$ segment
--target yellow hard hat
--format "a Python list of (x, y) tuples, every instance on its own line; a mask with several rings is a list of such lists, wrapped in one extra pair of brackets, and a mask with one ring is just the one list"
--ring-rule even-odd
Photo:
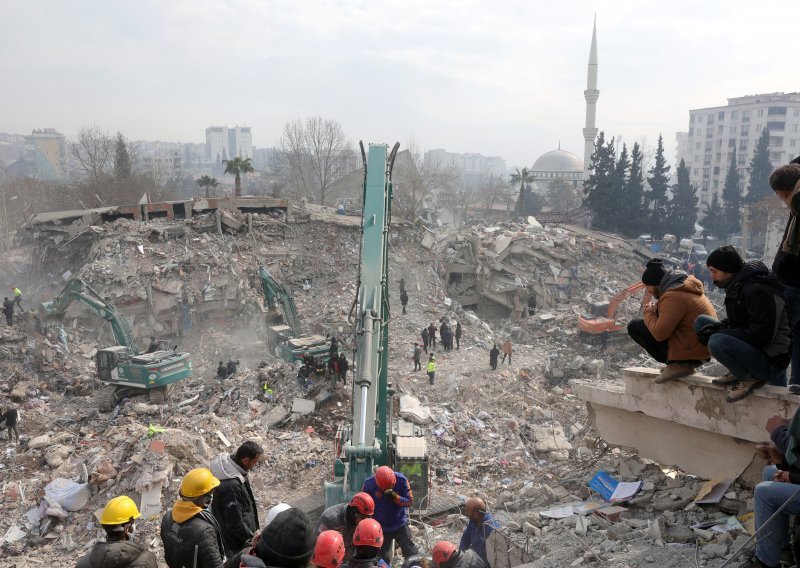
[(123, 495), (111, 499), (106, 505), (101, 514), (100, 523), (103, 525), (118, 525), (127, 523), (134, 519), (138, 519), (141, 515), (135, 503), (130, 497)]
[(215, 488), (220, 485), (220, 481), (213, 475), (209, 469), (205, 468), (199, 468), (189, 471), (182, 480), (180, 488), (180, 494), (185, 497), (193, 498), (205, 495)]

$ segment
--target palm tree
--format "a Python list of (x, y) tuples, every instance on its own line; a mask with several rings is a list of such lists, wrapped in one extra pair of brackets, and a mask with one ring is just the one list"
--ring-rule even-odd
[(242, 159), (241, 157), (236, 157), (231, 160), (221, 160), (225, 165), (224, 173), (229, 174), (235, 174), (235, 196), (241, 196), (241, 174), (251, 173), (255, 171), (251, 163), (251, 159), (249, 158)]
[(196, 180), (197, 184), (202, 188), (205, 187), (205, 197), (208, 198), (209, 196), (209, 190), (218, 187), (218, 179), (214, 178), (207, 175), (203, 175), (200, 179)]
[(522, 170), (516, 169), (516, 171), (509, 176), (509, 183), (515, 185), (519, 182), (520, 186), (519, 195), (516, 206), (516, 211), (521, 213), (526, 211), (526, 192), (529, 191), (528, 184), (533, 181), (533, 176), (532, 172), (529, 172), (527, 168), (522, 168)]

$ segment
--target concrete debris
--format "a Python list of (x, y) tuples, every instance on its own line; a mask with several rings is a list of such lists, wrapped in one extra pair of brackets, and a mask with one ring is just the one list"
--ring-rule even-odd
[(417, 424), (426, 424), (430, 422), (432, 418), (430, 408), (426, 406), (421, 405), (420, 401), (416, 397), (409, 395), (403, 395), (400, 397), (399, 408), (399, 415), (403, 418), (411, 421)]

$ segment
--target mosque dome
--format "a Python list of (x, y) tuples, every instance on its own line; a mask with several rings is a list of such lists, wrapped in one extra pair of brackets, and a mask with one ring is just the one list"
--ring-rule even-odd
[(583, 164), (581, 159), (576, 155), (568, 151), (559, 149), (548, 152), (542, 155), (537, 159), (532, 168), (533, 172), (583, 172)]

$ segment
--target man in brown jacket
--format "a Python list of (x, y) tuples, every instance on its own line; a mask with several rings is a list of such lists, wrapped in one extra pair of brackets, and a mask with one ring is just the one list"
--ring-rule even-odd
[(703, 285), (698, 279), (681, 271), (666, 269), (661, 259), (652, 259), (647, 264), (641, 279), (654, 299), (644, 308), (644, 319), (632, 320), (628, 325), (628, 335), (647, 351), (656, 361), (666, 364), (655, 382), (662, 383), (692, 374), (696, 368), (710, 357), (708, 349), (700, 343), (694, 329), (694, 322), (699, 315), (707, 315), (715, 317), (716, 312), (704, 292)]

